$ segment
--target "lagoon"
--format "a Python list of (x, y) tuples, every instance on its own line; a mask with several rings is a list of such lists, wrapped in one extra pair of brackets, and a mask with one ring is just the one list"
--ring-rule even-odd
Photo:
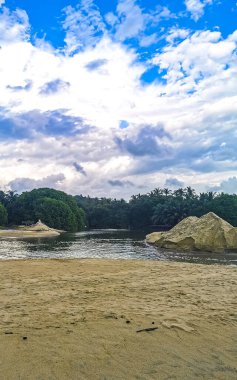
[(181, 252), (177, 253), (156, 248), (145, 243), (145, 235), (149, 232), (145, 231), (110, 230), (93, 230), (74, 233), (66, 233), (57, 237), (33, 239), (34, 238), (21, 239), (11, 238), (1, 239), (0, 244), (0, 260), (19, 259), (38, 259), (43, 258), (62, 259), (84, 258), (123, 259), (148, 260), (173, 261), (212, 264), (237, 265), (237, 253), (217, 254), (202, 252), (187, 253)]

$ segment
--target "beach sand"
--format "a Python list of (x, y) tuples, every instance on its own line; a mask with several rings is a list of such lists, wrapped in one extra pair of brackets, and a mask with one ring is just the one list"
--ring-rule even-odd
[(57, 231), (52, 229), (48, 231), (37, 231), (20, 229), (16, 229), (14, 230), (0, 230), (0, 238), (16, 238), (20, 239), (27, 238), (40, 238), (55, 237), (60, 235), (60, 232)]
[[(64, 379), (93, 380), (142, 379), (167, 380), (178, 379), (237, 380), (237, 268), (217, 265), (210, 266), (184, 263), (150, 261), (106, 260), (76, 260), (56, 260), (0, 261), (0, 377), (5, 380), (43, 380)], [(138, 329), (159, 327), (155, 330), (137, 332)]]

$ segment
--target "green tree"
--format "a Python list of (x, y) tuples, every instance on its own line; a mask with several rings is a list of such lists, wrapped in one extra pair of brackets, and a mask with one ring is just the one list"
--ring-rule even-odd
[(53, 228), (72, 231), (78, 231), (77, 216), (72, 211), (68, 205), (62, 201), (50, 198), (45, 197), (38, 200), (35, 205), (35, 214), (37, 219), (40, 219), (46, 224)]
[(227, 221), (231, 224), (235, 226), (237, 226), (237, 195), (231, 195), (222, 193), (213, 198), (212, 200), (209, 204), (210, 210), (217, 214), (219, 216)]
[(3, 204), (0, 203), (0, 226), (5, 226), (7, 223), (7, 211)]
[[(50, 227), (72, 231), (77, 231), (82, 230), (85, 226), (85, 213), (78, 205), (74, 197), (63, 192), (47, 188), (43, 188), (41, 189), (36, 189), (29, 192), (25, 192), (8, 204), (9, 219), (9, 223), (18, 225), (22, 223), (22, 221), (29, 221), (36, 222), (40, 217), (42, 221), (47, 222)], [(62, 215), (64, 209), (65, 219), (64, 227), (62, 227)], [(51, 202), (49, 200), (57, 201), (59, 203)], [(58, 205), (58, 214), (56, 211), (57, 207)], [(68, 215), (70, 210), (70, 216)]]
[(153, 210), (153, 214), (152, 217), (153, 223), (160, 225), (166, 225), (173, 226), (183, 219), (189, 215), (189, 210), (188, 203), (184, 200), (181, 198), (170, 197), (170, 198), (166, 200), (163, 204), (157, 204)]

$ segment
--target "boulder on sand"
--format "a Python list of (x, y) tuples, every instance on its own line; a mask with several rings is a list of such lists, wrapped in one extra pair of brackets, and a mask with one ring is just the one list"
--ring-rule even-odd
[(167, 232), (157, 232), (147, 235), (146, 238), (147, 243), (154, 244), (159, 247), (180, 251), (193, 251), (197, 250), (214, 252), (237, 251), (237, 229), (227, 222), (210, 211), (209, 213), (199, 218), (192, 216), (184, 219), (169, 231)]

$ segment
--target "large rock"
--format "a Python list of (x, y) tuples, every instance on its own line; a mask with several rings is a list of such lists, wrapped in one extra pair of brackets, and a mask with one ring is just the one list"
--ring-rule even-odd
[(237, 229), (227, 222), (211, 212), (199, 218), (195, 217), (189, 217), (184, 219), (168, 232), (163, 232), (153, 233), (146, 236), (146, 241), (159, 247), (175, 250), (189, 251), (193, 251), (197, 250), (215, 252), (221, 252), (237, 250)]

